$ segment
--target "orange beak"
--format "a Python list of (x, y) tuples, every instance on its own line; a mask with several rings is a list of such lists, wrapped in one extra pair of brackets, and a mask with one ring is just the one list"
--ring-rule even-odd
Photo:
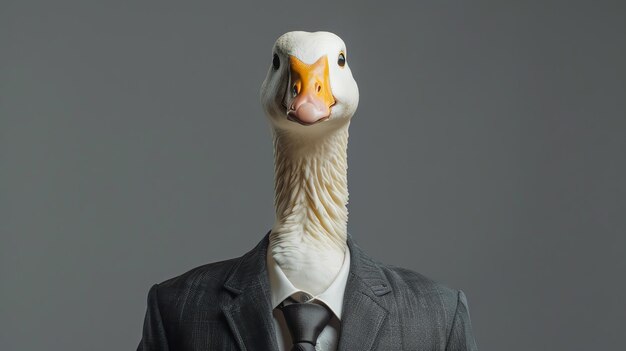
[(331, 106), (335, 104), (335, 100), (330, 87), (329, 68), (327, 56), (320, 57), (317, 61), (312, 64), (305, 64), (297, 58), (289, 55), (290, 73), (290, 80), (285, 100), (289, 119), (304, 125), (310, 125), (329, 118)]

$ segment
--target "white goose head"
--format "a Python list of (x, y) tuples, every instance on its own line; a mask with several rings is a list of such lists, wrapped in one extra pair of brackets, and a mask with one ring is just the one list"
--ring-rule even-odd
[(270, 121), (275, 130), (294, 132), (300, 134), (315, 134), (335, 129), (349, 122), (356, 110), (359, 97), (358, 88), (349, 67), (345, 45), (342, 39), (330, 32), (312, 32), (294, 31), (282, 35), (275, 42), (272, 54), (272, 62), (261, 88), (261, 103)]

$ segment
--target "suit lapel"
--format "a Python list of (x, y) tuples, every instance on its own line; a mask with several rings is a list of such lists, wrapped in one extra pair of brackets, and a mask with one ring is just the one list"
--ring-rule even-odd
[(351, 257), (350, 273), (344, 294), (343, 309), (341, 324), (341, 330), (338, 349), (342, 351), (347, 350), (353, 350), (356, 344), (359, 350), (371, 350), (375, 343), (379, 333), (386, 320), (388, 312), (382, 305), (382, 297), (392, 291), (390, 285), (376, 264), (363, 253), (360, 248), (353, 243), (350, 235), (348, 235), (348, 245), (350, 249)]
[(277, 350), (276, 333), (274, 328), (271, 309), (266, 296), (252, 293), (245, 293), (235, 299), (231, 305), (222, 307), (224, 314), (241, 350)]
[(231, 303), (222, 306), (222, 310), (230, 328), (241, 350), (278, 350), (275, 327), (274, 329), (272, 310), (270, 303), (270, 292), (265, 258), (268, 244), (268, 234), (252, 251), (242, 257), (238, 266), (234, 268), (224, 286), (233, 296)]

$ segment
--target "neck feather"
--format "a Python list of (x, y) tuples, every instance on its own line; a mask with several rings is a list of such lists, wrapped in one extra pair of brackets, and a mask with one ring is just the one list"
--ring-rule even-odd
[[(283, 131), (274, 130), (275, 184), (275, 203), (276, 219), (270, 237), (270, 245), (274, 257), (283, 270), (296, 270), (306, 265), (306, 258), (302, 258), (303, 254), (311, 253), (310, 258), (318, 262), (328, 255), (335, 256), (334, 261), (342, 260), (346, 245), (348, 212), (347, 164), (348, 122), (332, 132), (317, 136), (302, 136)], [(330, 271), (338, 271), (341, 261), (339, 267)]]

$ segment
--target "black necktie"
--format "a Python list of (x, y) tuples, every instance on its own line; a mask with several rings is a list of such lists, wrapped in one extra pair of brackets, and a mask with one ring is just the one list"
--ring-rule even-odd
[(317, 338), (328, 323), (331, 317), (331, 311), (327, 308), (319, 304), (311, 303), (294, 303), (285, 305), (281, 308), (292, 339), (293, 345), (291, 351), (315, 351), (315, 346), (317, 342)]

